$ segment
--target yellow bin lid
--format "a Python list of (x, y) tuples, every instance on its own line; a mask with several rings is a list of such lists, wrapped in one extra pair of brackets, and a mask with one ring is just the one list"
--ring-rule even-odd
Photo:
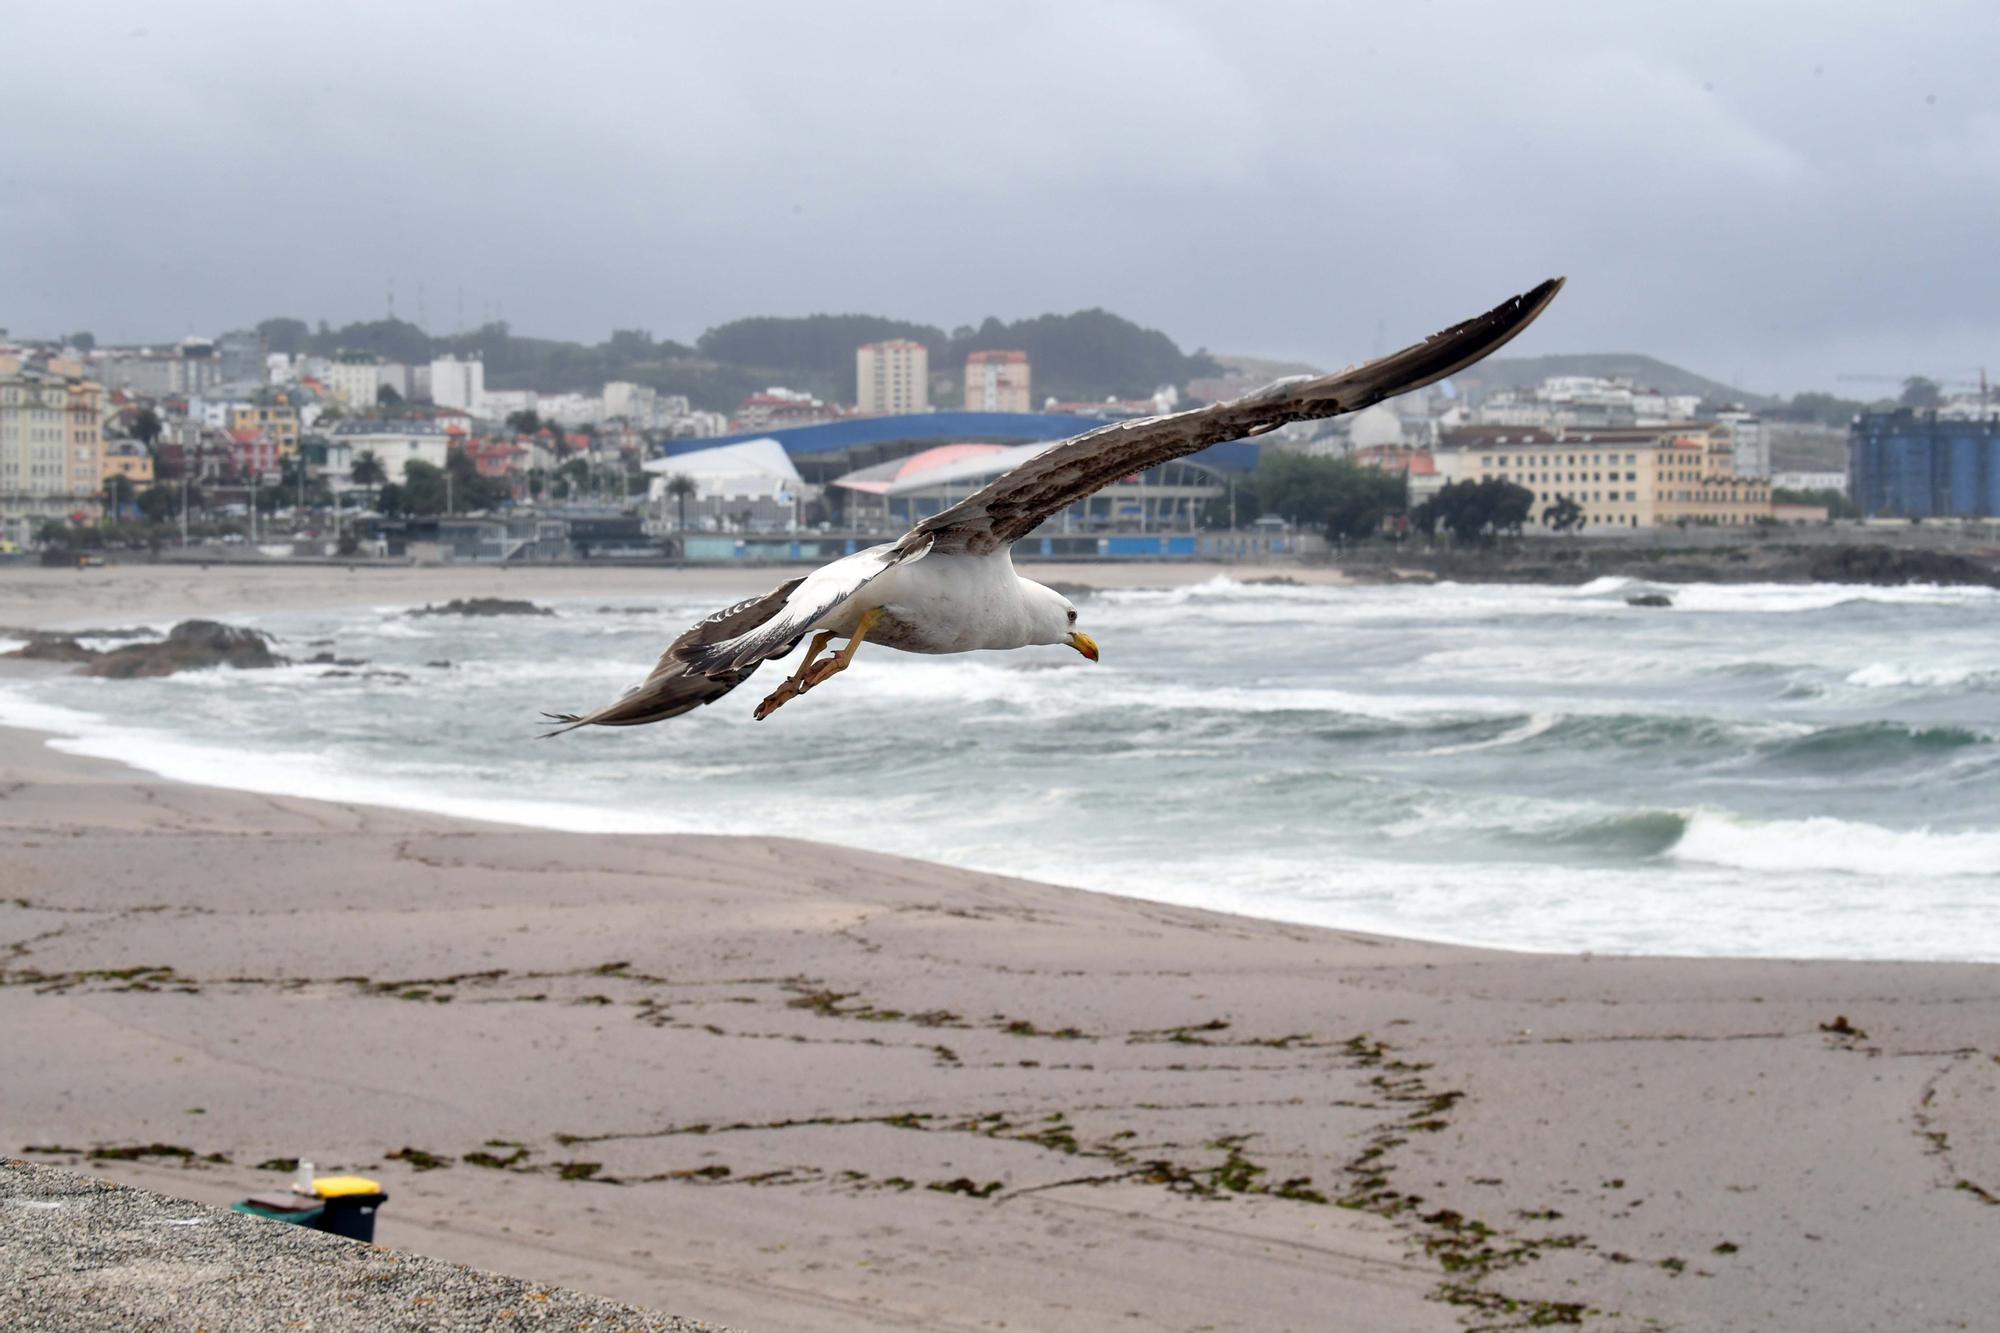
[(315, 1193), (322, 1198), (335, 1198), (355, 1195), (382, 1193), (380, 1182), (356, 1175), (317, 1176), (313, 1181)]

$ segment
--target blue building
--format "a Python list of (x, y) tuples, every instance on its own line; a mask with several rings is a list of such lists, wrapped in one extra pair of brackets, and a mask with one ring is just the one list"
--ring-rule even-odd
[(1936, 414), (1903, 409), (1890, 413), (1869, 413), (1856, 418), (1850, 433), (1850, 495), (1865, 517), (1940, 518), (1987, 518), (2000, 516), (2000, 419), (1942, 419)]

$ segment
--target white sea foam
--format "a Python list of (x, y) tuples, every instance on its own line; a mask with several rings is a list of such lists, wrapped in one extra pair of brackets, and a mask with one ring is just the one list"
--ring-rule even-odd
[(0, 696), (0, 724), (59, 733), (50, 747), (72, 754), (114, 760), (170, 780), (264, 794), (373, 805), (561, 831), (601, 833), (649, 833), (715, 831), (691, 821), (637, 811), (487, 795), (468, 797), (345, 771), (319, 755), (270, 754), (190, 741), (119, 726), (93, 716)]
[(1919, 688), (1923, 689), (1982, 688), (2000, 684), (2000, 668), (1979, 664), (1872, 663), (1849, 673), (1844, 679), (1845, 684), (1863, 689)]
[(1758, 821), (1711, 811), (1697, 811), (1669, 855), (1675, 859), (1756, 871), (1796, 872), (1813, 871), (1914, 879), (1967, 876), (2000, 876), (2000, 831), (1947, 832), (1928, 829), (1896, 830), (1870, 824), (1825, 817), (1786, 821)]

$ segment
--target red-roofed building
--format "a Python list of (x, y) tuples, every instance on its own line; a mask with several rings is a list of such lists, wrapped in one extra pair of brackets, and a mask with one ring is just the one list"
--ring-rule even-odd
[(526, 445), (511, 440), (473, 439), (461, 446), (479, 475), (487, 477), (504, 477), (525, 475), (530, 468), (532, 452)]
[(254, 474), (261, 479), (278, 477), (280, 471), (279, 459), (281, 454), (280, 444), (269, 436), (248, 428), (239, 428), (229, 432), (229, 465), (237, 477), (246, 479)]
[(835, 419), (843, 415), (839, 407), (825, 402), (808, 393), (776, 388), (744, 398), (730, 422), (731, 432), (741, 433), (817, 424)]

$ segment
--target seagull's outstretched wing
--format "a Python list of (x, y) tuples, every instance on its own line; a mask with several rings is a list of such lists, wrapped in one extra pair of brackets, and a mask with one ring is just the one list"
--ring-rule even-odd
[(812, 627), (883, 571), (926, 554), (928, 542), (880, 545), (830, 563), (807, 576), (784, 583), (771, 592), (724, 609), (695, 624), (672, 642), (646, 680), (615, 702), (588, 714), (547, 714), (550, 720), (565, 724), (545, 734), (551, 736), (586, 725), (624, 726), (663, 721), (720, 698), (752, 675), (766, 661), (789, 654)]
[(932, 539), (938, 552), (988, 553), (1025, 537), (1050, 516), (1122, 478), (1219, 443), (1260, 434), (1291, 422), (1346, 414), (1443, 379), (1483, 359), (1525, 329), (1554, 298), (1564, 281), (1555, 277), (1489, 311), (1398, 352), (1331, 376), (1286, 378), (1238, 399), (1181, 413), (1110, 424), (1054, 445), (964, 500), (917, 525), (897, 546), (914, 548)]

